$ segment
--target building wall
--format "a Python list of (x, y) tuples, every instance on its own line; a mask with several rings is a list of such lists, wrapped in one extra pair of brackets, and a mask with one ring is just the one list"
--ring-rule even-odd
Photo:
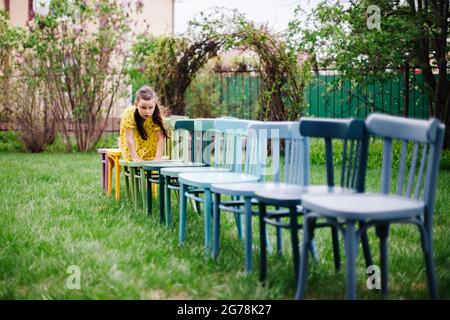
[(149, 32), (154, 35), (162, 35), (173, 34), (174, 30), (174, 0), (143, 0), (144, 6), (142, 12), (132, 18), (138, 24), (133, 28), (135, 32), (144, 32), (148, 23), (149, 25)]
[(27, 0), (10, 0), (9, 3), (10, 8), (9, 13), (11, 24), (11, 25), (16, 26), (20, 26), (25, 27), (27, 22), (29, 18), (29, 1)]
[[(146, 28), (147, 24), (149, 24), (149, 33), (156, 35), (161, 35), (172, 34), (174, 31), (174, 0), (144, 0), (143, 2), (144, 6), (142, 12), (137, 14), (136, 13), (132, 16), (133, 22), (132, 27), (134, 32), (144, 32)], [(10, 8), (9, 12), (11, 24), (14, 26), (21, 26), (25, 27), (29, 17), (29, 0), (9, 0)], [(5, 0), (0, 0), (0, 9), (5, 9)], [(133, 3), (137, 0), (127, 0)], [(117, 0), (122, 2), (124, 0)]]

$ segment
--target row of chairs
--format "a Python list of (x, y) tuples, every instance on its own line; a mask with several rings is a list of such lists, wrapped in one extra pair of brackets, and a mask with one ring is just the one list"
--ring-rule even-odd
[[(375, 225), (377, 235), (380, 239), (382, 291), (387, 296), (387, 239), (390, 223), (416, 223), (421, 233), (423, 250), (425, 255), (430, 293), (433, 298), (437, 297), (432, 250), (432, 219), (439, 161), (445, 127), (437, 120), (412, 120), (373, 113), (366, 121), (354, 119), (345, 120), (304, 118), (298, 122), (263, 122), (230, 118), (206, 119), (174, 119), (172, 123), (172, 139), (166, 152), (172, 159), (135, 163), (121, 160), (116, 166), (116, 182), (119, 165), (124, 168), (127, 196), (151, 215), (154, 190), (152, 184), (159, 185), (159, 209), (160, 221), (170, 227), (171, 221), (171, 190), (177, 191), (179, 212), (179, 244), (185, 244), (188, 217), (187, 204), (190, 199), (196, 212), (203, 212), (204, 252), (216, 259), (219, 255), (221, 214), (227, 212), (234, 214), (239, 238), (244, 238), (245, 270), (250, 273), (253, 267), (252, 216), (259, 217), (260, 280), (265, 282), (267, 250), (270, 246), (267, 225), (275, 225), (277, 252), (282, 253), (282, 228), (290, 229), (295, 282), (297, 287), (296, 298), (304, 298), (309, 252), (317, 259), (318, 254), (314, 240), (314, 229), (327, 227), (331, 231), (335, 268), (340, 271), (339, 231), (344, 235), (347, 271), (347, 298), (356, 298), (356, 276), (355, 262), (359, 240), (361, 240), (366, 266), (373, 265), (366, 229)], [(366, 169), (369, 147), (369, 140), (371, 136), (384, 139), (381, 194), (365, 194)], [(310, 185), (310, 138), (324, 139), (325, 159), (325, 184), (316, 186)], [(392, 146), (395, 139), (403, 140), (395, 195), (390, 195), (392, 176)], [(333, 150), (337, 141), (341, 141), (342, 151), (337, 157)], [(298, 232), (303, 229), (303, 240), (300, 252)], [(341, 162), (340, 170), (335, 170), (335, 162)], [(106, 178), (111, 186), (111, 170)]]

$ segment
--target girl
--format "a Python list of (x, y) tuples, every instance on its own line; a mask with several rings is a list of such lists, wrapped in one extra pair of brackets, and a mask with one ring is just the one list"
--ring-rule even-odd
[(162, 156), (164, 145), (164, 139), (168, 136), (163, 124), (158, 103), (158, 97), (152, 88), (145, 86), (137, 90), (135, 105), (127, 108), (122, 117), (120, 127), (120, 148), (122, 152), (122, 156), (125, 160), (139, 162), (145, 160), (160, 160)]

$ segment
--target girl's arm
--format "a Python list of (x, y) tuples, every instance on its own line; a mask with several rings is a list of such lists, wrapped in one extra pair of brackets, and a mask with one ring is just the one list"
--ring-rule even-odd
[(132, 161), (136, 162), (140, 162), (143, 160), (137, 155), (135, 142), (134, 137), (134, 133), (133, 129), (129, 128), (126, 128), (125, 135), (128, 148)]
[(157, 148), (155, 156), (155, 160), (161, 160), (163, 154), (164, 144), (164, 136), (161, 130), (157, 130), (159, 131), (156, 131), (157, 143)]

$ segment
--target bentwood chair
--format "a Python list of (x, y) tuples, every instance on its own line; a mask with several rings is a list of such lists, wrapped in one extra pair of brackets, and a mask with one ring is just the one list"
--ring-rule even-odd
[[(267, 268), (266, 240), (264, 236), (267, 224), (290, 229), (293, 261), (295, 280), (297, 284), (300, 257), (299, 252), (298, 230), (303, 229), (303, 224), (299, 222), (302, 212), (303, 197), (308, 194), (319, 194), (325, 197), (335, 194), (346, 194), (364, 191), (364, 182), (366, 166), (368, 136), (364, 121), (351, 119), (302, 118), (299, 124), (300, 134), (305, 137), (323, 140), (325, 148), (325, 177), (326, 183), (322, 185), (314, 185), (300, 186), (281, 184), (275, 188), (268, 188), (256, 191), (255, 195), (259, 202), (260, 238), (260, 280), (264, 282), (266, 278)], [(340, 257), (338, 231), (337, 227), (332, 224), (325, 223), (318, 226), (331, 229), (335, 270), (340, 271)], [(367, 265), (371, 265), (371, 257), (366, 233), (362, 233), (361, 237)], [(289, 209), (289, 213), (272, 214), (265, 209), (268, 204)], [(335, 157), (333, 150), (340, 142), (342, 146), (342, 152)], [(341, 161), (341, 168), (336, 173), (334, 167), (335, 161)], [(297, 174), (302, 170), (301, 165), (293, 168), (292, 174)], [(308, 249), (311, 249), (312, 242), (308, 242)], [(284, 221), (280, 223), (280, 219)]]
[[(179, 204), (180, 210), (179, 241), (180, 245), (184, 244), (186, 232), (186, 221), (187, 217), (186, 204), (186, 199), (191, 199), (197, 202), (204, 204), (204, 244), (207, 255), (211, 248), (211, 226), (212, 204), (212, 195), (211, 188), (212, 184), (219, 182), (227, 183), (236, 182), (254, 182), (259, 180), (259, 176), (254, 175), (249, 173), (249, 166), (243, 165), (251, 160), (247, 157), (243, 158), (243, 151), (246, 147), (246, 142), (248, 142), (248, 126), (255, 121), (219, 118), (215, 120), (214, 125), (215, 136), (214, 137), (214, 167), (225, 168), (229, 168), (231, 172), (187, 172), (179, 174), (178, 179), (180, 186), (180, 197)], [(236, 215), (237, 219), (238, 230), (240, 230), (240, 215)], [(202, 197), (198, 196), (199, 192), (204, 195)]]
[[(252, 255), (252, 215), (258, 215), (258, 211), (252, 212), (252, 206), (257, 205), (257, 201), (252, 201), (256, 191), (266, 189), (276, 189), (281, 182), (303, 186), (308, 185), (309, 163), (309, 140), (299, 135), (299, 122), (264, 122), (251, 124), (248, 129), (249, 133), (250, 146), (247, 150), (250, 158), (250, 172), (260, 177), (260, 181), (252, 183), (221, 183), (213, 184), (211, 189), (215, 196), (214, 208), (213, 256), (217, 259), (219, 252), (220, 230), (220, 221), (221, 211), (242, 214), (244, 218), (245, 232), (245, 271), (250, 272), (253, 266)], [(243, 201), (221, 201), (221, 195), (243, 198)], [(277, 228), (277, 237), (278, 251), (281, 252), (281, 229)]]
[[(313, 238), (317, 219), (322, 219), (338, 228), (344, 235), (347, 271), (347, 298), (352, 299), (356, 298), (356, 272), (357, 240), (369, 227), (374, 227), (380, 242), (381, 292), (386, 297), (388, 292), (387, 242), (390, 226), (394, 224), (415, 224), (420, 232), (422, 248), (425, 259), (428, 284), (431, 298), (435, 299), (438, 297), (433, 256), (432, 229), (437, 180), (439, 171), (439, 165), (445, 130), (445, 126), (435, 119), (426, 120), (417, 120), (378, 114), (372, 114), (367, 118), (366, 123), (370, 135), (383, 139), (383, 159), (381, 171), (380, 193), (365, 193), (361, 194), (324, 196), (312, 195), (303, 197), (303, 205), (305, 212), (305, 230), (303, 234), (302, 258), (296, 298), (303, 298), (306, 284), (308, 255), (306, 247)], [(398, 168), (393, 166), (393, 146), (397, 141), (402, 145)], [(395, 169), (397, 175), (396, 180), (393, 174)]]

